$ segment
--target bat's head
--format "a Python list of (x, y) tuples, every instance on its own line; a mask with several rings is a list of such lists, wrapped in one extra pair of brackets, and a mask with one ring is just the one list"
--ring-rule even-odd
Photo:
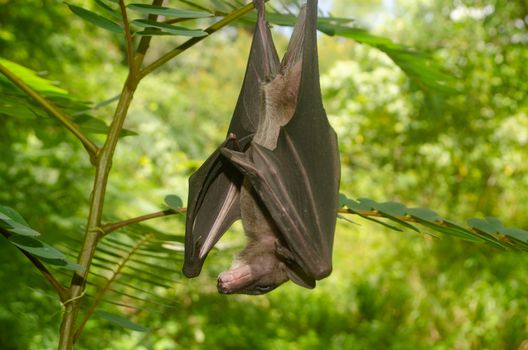
[(308, 277), (291, 261), (284, 260), (282, 256), (273, 251), (260, 251), (258, 254), (250, 255), (245, 254), (239, 257), (231, 269), (220, 274), (217, 285), (218, 291), (223, 294), (247, 294), (256, 295), (268, 293), (290, 279), (297, 284), (307, 288), (314, 288), (315, 282), (313, 279)]
[(253, 295), (264, 294), (274, 289), (285, 282), (289, 279), (285, 265), (271, 253), (267, 253), (250, 257), (250, 261), (242, 259), (237, 260), (231, 269), (220, 274), (217, 285), (218, 291), (224, 294), (249, 294)]

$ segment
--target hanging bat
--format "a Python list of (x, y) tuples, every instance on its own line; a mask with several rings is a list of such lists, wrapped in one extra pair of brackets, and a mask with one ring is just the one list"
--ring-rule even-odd
[(236, 258), (229, 270), (220, 274), (217, 286), (220, 293), (264, 294), (290, 279), (305, 288), (315, 288), (315, 281), (330, 275), (332, 268), (332, 249), (338, 203), (340, 168), (336, 134), (329, 124), (323, 107), (319, 81), (316, 34), (317, 0), (310, 0), (302, 9), (283, 60), (279, 61), (266, 20), (263, 0), (255, 0), (258, 16), (245, 77), (225, 141), (190, 178), (183, 273), (189, 278), (199, 275), (206, 256), (234, 221), (241, 219), (247, 238), (247, 246)]

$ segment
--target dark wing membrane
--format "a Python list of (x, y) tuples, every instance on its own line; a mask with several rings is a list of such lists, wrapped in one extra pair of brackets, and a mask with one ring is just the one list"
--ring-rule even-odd
[[(307, 275), (316, 279), (325, 278), (332, 270), (332, 249), (338, 203), (339, 165), (336, 136), (327, 123), (314, 123), (313, 127), (305, 128), (300, 138), (285, 129), (281, 131), (277, 148), (271, 151), (254, 143), (246, 153), (234, 152), (224, 148), (222, 152), (247, 176), (273, 218), (282, 235), (282, 239), (291, 252), (294, 260)], [(317, 112), (320, 118), (325, 117), (324, 110)], [(312, 117), (314, 113), (310, 112), (306, 117)]]
[(338, 193), (340, 174), (340, 166), (336, 135), (328, 122), (322, 103), (319, 81), (316, 42), (316, 29), (317, 1), (309, 1), (307, 8), (306, 32), (303, 44), (303, 58), (298, 105), (291, 121), (281, 129), (276, 149), (272, 151), (253, 143), (246, 154), (223, 149), (222, 152), (247, 175), (279, 228), (286, 244), (291, 251), (294, 261), (310, 276), (319, 280), (331, 273), (332, 249), (338, 203)]
[[(239, 194), (243, 178), (239, 171), (218, 152), (220, 148), (236, 150), (237, 146), (233, 140), (228, 139), (221, 145), (189, 179), (188, 209), (186, 223), (185, 256), (183, 270), (184, 274), (190, 278), (199, 275), (204, 261), (208, 253), (234, 221), (240, 217)], [(234, 113), (229, 127), (228, 134), (233, 134), (237, 137), (240, 149), (245, 150), (257, 128), (260, 108), (260, 84), (268, 75), (279, 67), (279, 60), (271, 38), (271, 33), (263, 19), (262, 10), (259, 14), (259, 22), (255, 30), (244, 80)]]
[[(199, 275), (204, 261), (209, 251), (233, 222), (240, 217), (240, 209), (238, 205), (238, 198), (243, 178), (234, 166), (226, 162), (220, 155), (218, 148), (189, 179), (189, 193), (186, 220), (185, 255), (183, 273), (188, 277), (194, 277)], [(233, 148), (232, 141), (228, 140), (220, 146)]]
[(259, 8), (257, 25), (254, 34), (244, 80), (241, 90), (229, 128), (229, 133), (234, 133), (238, 138), (242, 138), (249, 134), (256, 132), (259, 120), (259, 115), (261, 100), (261, 83), (279, 70), (280, 63), (276, 49), (272, 40), (271, 33), (264, 19), (264, 11), (262, 2), (256, 2), (258, 10)]

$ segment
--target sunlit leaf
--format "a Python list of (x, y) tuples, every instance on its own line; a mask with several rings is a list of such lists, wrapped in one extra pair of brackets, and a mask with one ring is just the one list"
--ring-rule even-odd
[(153, 21), (151, 20), (137, 19), (130, 22), (133, 24), (140, 27), (147, 28), (156, 28), (160, 29), (165, 32), (174, 35), (194, 37), (200, 37), (208, 35), (207, 33), (201, 30), (197, 30), (185, 28), (184, 27), (174, 26), (170, 24)]
[(169, 207), (174, 209), (178, 209), (183, 207), (183, 202), (181, 198), (179, 196), (171, 194), (172, 195), (167, 195), (164, 200), (165, 200), (165, 202)]
[(170, 8), (166, 7), (152, 5), (142, 4), (130, 4), (126, 6), (132, 10), (142, 13), (149, 14), (161, 15), (166, 17), (187, 18), (191, 19), (196, 18), (202, 18), (211, 17), (212, 14), (204, 12), (200, 12)]
[(95, 25), (112, 32), (118, 33), (122, 33), (123, 30), (121, 26), (107, 18), (93, 12), (77, 6), (71, 4), (65, 3), (73, 13), (85, 20)]
[[(0, 59), (0, 64), (4, 66), (12, 73), (32, 88), (40, 92), (47, 92), (52, 93), (52, 92), (63, 95), (67, 94), (67, 91), (56, 86), (55, 82), (45, 79), (41, 77), (34, 71), (28, 68), (11, 61), (1, 58)], [(4, 75), (0, 74), (0, 82), (7, 82), (7, 79)]]

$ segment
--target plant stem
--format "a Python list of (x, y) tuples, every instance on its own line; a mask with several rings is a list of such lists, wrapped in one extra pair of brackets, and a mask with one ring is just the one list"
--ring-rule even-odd
[[(98, 153), (95, 162), (96, 171), (91, 196), (89, 213), (83, 242), (78, 259), (78, 264), (84, 267), (84, 272), (75, 272), (72, 278), (70, 286), (70, 297), (64, 305), (64, 313), (60, 329), (59, 350), (71, 350), (75, 341), (82, 333), (75, 328), (80, 306), (80, 302), (85, 289), (87, 278), (96, 247), (102, 233), (100, 228), (106, 190), (113, 157), (128, 110), (139, 81), (136, 77), (137, 67), (141, 66), (150, 42), (150, 37), (140, 42), (137, 53), (129, 62), (133, 64), (129, 68), (129, 73), (123, 87), (105, 143)], [(125, 30), (125, 35), (127, 42), (127, 54), (131, 49), (131, 41)], [(160, 5), (163, 0), (153, 0), (152, 5)], [(150, 15), (149, 19), (155, 20), (157, 15)]]
[(136, 84), (128, 79), (124, 86), (107, 139), (104, 145), (101, 149), (96, 165), (96, 173), (92, 192), (90, 209), (83, 243), (78, 260), (78, 264), (84, 267), (84, 272), (75, 272), (71, 282), (70, 291), (71, 292), (70, 299), (72, 301), (65, 305), (65, 312), (61, 326), (61, 336), (59, 350), (67, 350), (72, 349), (75, 330), (75, 321), (78, 315), (80, 303), (80, 297), (84, 290), (87, 276), (101, 232), (100, 227), (105, 195), (108, 180), (108, 176), (111, 168), (113, 156), (128, 109), (132, 100)]
[(102, 226), (103, 235), (108, 234), (123, 227), (137, 223), (155, 218), (162, 217), (175, 214), (182, 214), (186, 212), (185, 208), (180, 208), (176, 209), (169, 209), (148, 214), (113, 223), (107, 224)]
[(95, 165), (95, 159), (98, 151), (98, 147), (84, 134), (76, 124), (72, 122), (71, 117), (61, 110), (51, 102), (46, 99), (2, 65), (0, 63), (0, 72), (6, 76), (9, 80), (23, 91), (42, 107), (45, 110), (52, 116), (56, 118), (71, 132), (79, 139), (88, 153), (89, 153), (91, 162)]
[(126, 10), (126, 6), (123, 0), (119, 0), (119, 5), (124, 25), (125, 38), (126, 42), (127, 52), (127, 61), (129, 69), (131, 80), (135, 80), (136, 69), (133, 54), (132, 38)]
[[(120, 221), (113, 223), (106, 224), (100, 227), (100, 230), (103, 236), (108, 234), (121, 228), (126, 226), (157, 218), (168, 216), (176, 214), (183, 214), (187, 212), (187, 208), (175, 208), (156, 212)], [(354, 210), (339, 208), (336, 213), (343, 214), (347, 214), (364, 216), (369, 217), (384, 217), (384, 215), (378, 211)], [(396, 218), (403, 221), (412, 222), (416, 222), (416, 220), (409, 216), (396, 216)]]

